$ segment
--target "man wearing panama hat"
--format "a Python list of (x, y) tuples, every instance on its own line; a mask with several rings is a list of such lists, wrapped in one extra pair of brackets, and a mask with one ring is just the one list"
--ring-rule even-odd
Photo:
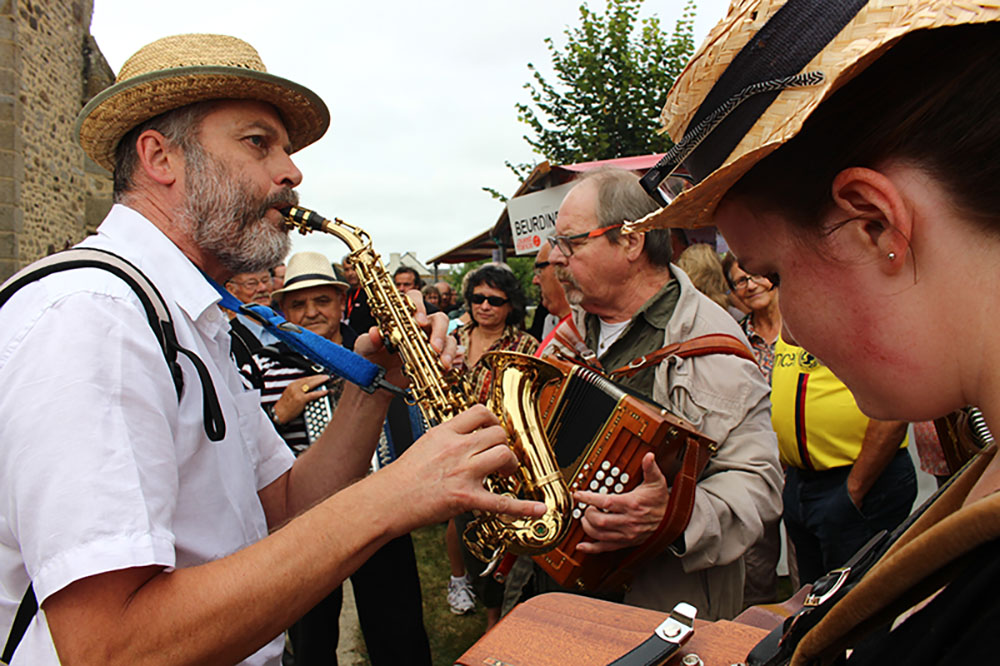
[[(11, 664), (102, 663), (279, 663), (282, 631), (328, 593), (383, 543), (416, 527), (470, 508), (540, 515), (542, 506), (490, 495), (482, 487), (483, 476), (514, 462), (494, 417), (480, 407), (431, 431), (396, 464), (351, 486), (366, 470), (390, 396), (347, 387), (326, 434), (296, 462), (259, 407), (257, 392), (245, 392), (229, 357), (228, 325), (216, 306), (220, 295), (206, 278), (222, 284), (234, 273), (268, 269), (287, 255), (288, 240), (279, 208), (294, 202), (301, 174), (288, 156), (321, 137), (330, 122), (326, 107), (312, 91), (266, 72), (254, 48), (238, 39), (214, 35), (184, 35), (162, 39), (143, 48), (125, 63), (115, 83), (85, 106), (76, 125), (86, 153), (114, 173), (116, 205), (86, 246), (115, 252), (139, 268), (164, 296), (180, 345), (201, 360), (197, 374), (187, 356), (181, 359), (183, 390), (177, 388), (141, 306), (130, 287), (106, 271), (85, 268), (51, 275), (22, 287), (0, 311), (0, 382), (7, 388), (0, 400), (0, 627), (11, 627), (24, 590), (32, 590), (43, 612), (33, 613), (26, 594), (22, 612), (29, 620)], [(355, 349), (388, 368), (393, 382), (405, 381), (375, 333), (360, 338)], [(445, 343), (446, 320), (421, 314), (446, 365), (455, 351)], [(226, 428), (209, 429), (200, 387), (213, 386)]]

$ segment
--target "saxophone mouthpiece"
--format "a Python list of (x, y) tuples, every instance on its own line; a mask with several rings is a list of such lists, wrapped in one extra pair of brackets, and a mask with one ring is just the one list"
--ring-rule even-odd
[(280, 213), (290, 220), (297, 222), (311, 229), (319, 231), (323, 231), (323, 223), (327, 221), (321, 216), (313, 211), (295, 206), (287, 206), (278, 209)]

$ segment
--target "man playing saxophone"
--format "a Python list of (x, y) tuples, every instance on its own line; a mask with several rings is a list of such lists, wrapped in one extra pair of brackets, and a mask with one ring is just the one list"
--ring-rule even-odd
[[(398, 462), (363, 480), (391, 396), (345, 388), (330, 428), (296, 461), (259, 408), (259, 394), (244, 390), (229, 355), (228, 324), (216, 306), (220, 296), (205, 276), (222, 285), (234, 273), (265, 270), (281, 261), (289, 248), (281, 208), (294, 203), (301, 176), (289, 155), (320, 138), (330, 123), (326, 107), (312, 91), (266, 72), (254, 48), (238, 39), (215, 35), (182, 35), (151, 43), (124, 64), (117, 83), (90, 101), (78, 121), (80, 141), (88, 155), (114, 173), (116, 204), (87, 246), (116, 252), (142, 270), (162, 293), (180, 344), (202, 360), (204, 374), (182, 357), (183, 388), (179, 391), (141, 306), (129, 287), (106, 271), (86, 267), (45, 277), (20, 289), (0, 312), (0, 489), (0, 636), (7, 636), (25, 589), (32, 589), (43, 612), (32, 614), (11, 664), (271, 664), (280, 662), (282, 631), (326, 595), (384, 543), (413, 529), (470, 509), (539, 516), (545, 507), (487, 493), (481, 482), (486, 475), (515, 465), (503, 430), (484, 406), (471, 409), (427, 433)], [(358, 339), (355, 350), (388, 368), (391, 381), (403, 383), (399, 368), (374, 329)], [(454, 355), (443, 315), (428, 319), (418, 303), (417, 321), (424, 325), (446, 368)], [(226, 428), (212, 437), (202, 409), (203, 388), (216, 394)]]
[[(761, 536), (764, 521), (780, 516), (780, 476), (775, 435), (771, 427), (767, 384), (753, 361), (724, 353), (686, 358), (670, 357), (652, 362), (620, 382), (673, 411), (720, 445), (697, 484), (693, 514), (682, 536), (664, 552), (638, 566), (624, 602), (666, 611), (682, 600), (694, 604), (701, 619), (731, 618), (742, 609), (743, 552)], [(573, 322), (596, 361), (609, 373), (668, 345), (703, 335), (725, 333), (747, 343), (732, 317), (696, 290), (683, 272), (672, 266), (669, 230), (639, 235), (618, 234), (622, 221), (637, 219), (657, 208), (655, 202), (643, 191), (635, 174), (615, 168), (589, 172), (566, 196), (559, 211), (550, 259), (573, 307)], [(589, 505), (582, 518), (584, 530), (593, 542), (580, 544), (580, 552), (597, 553), (641, 544), (655, 531), (666, 508), (670, 490), (651, 453), (643, 461), (644, 483), (626, 494), (574, 493), (574, 500)], [(549, 590), (539, 570), (535, 571), (536, 592)]]

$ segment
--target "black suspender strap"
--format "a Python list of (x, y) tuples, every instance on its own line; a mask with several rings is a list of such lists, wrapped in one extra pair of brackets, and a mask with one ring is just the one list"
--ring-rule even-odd
[(206, 434), (211, 441), (221, 441), (225, 435), (225, 424), (221, 408), (208, 369), (198, 356), (178, 343), (170, 315), (162, 296), (156, 288), (140, 270), (128, 261), (110, 252), (92, 248), (74, 248), (44, 258), (21, 270), (0, 287), (0, 308), (4, 305), (14, 293), (27, 284), (51, 274), (77, 268), (89, 267), (103, 269), (119, 277), (133, 289), (142, 304), (151, 328), (161, 347), (171, 372), (177, 394), (179, 399), (183, 389), (183, 375), (177, 360), (178, 352), (187, 357), (193, 365), (202, 385), (204, 426)]
[(0, 660), (4, 664), (9, 664), (17, 647), (24, 635), (32, 619), (37, 612), (38, 606), (32, 585), (30, 583), (18, 608)]

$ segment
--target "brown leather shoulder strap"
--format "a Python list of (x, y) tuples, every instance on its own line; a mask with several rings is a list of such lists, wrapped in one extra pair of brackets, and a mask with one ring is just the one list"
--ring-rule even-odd
[(704, 335), (680, 342), (673, 343), (643, 356), (633, 360), (627, 365), (612, 371), (609, 375), (615, 378), (630, 377), (648, 366), (657, 364), (671, 356), (678, 356), (683, 358), (713, 354), (730, 354), (757, 363), (751, 351), (735, 336), (720, 333)]

